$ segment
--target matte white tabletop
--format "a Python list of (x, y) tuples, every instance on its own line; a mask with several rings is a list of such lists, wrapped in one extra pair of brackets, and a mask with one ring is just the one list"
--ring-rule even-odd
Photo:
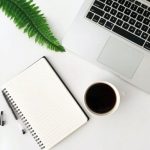
[[(76, 98), (90, 117), (90, 121), (84, 126), (53, 148), (55, 150), (145, 150), (150, 149), (150, 95), (143, 92), (130, 85), (112, 74), (95, 66), (68, 52), (64, 53), (56, 53), (48, 50), (34, 43), (33, 39), (28, 39), (28, 37), (16, 28), (14, 24), (0, 11), (0, 82), (0, 86), (7, 81), (22, 71), (41, 57), (45, 55), (54, 66), (62, 78), (66, 83)], [(113, 115), (100, 117), (92, 114), (87, 110), (84, 104), (84, 93), (88, 86), (92, 83), (104, 80), (109, 81), (118, 88), (121, 95), (121, 103), (119, 109)], [(33, 0), (38, 4), (45, 14), (56, 36), (61, 40), (72, 22), (80, 7), (83, 1), (84, 0)], [(31, 137), (29, 133), (23, 136), (17, 122), (13, 117), (1, 93), (0, 95), (0, 110), (4, 110), (6, 122), (6, 126), (2, 127), (0, 125), (0, 150), (39, 150), (39, 148)]]

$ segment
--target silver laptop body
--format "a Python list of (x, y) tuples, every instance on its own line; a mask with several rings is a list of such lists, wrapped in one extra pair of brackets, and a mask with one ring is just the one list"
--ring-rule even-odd
[(146, 92), (150, 93), (150, 44), (149, 31), (150, 23), (149, 19), (150, 15), (150, 4), (148, 1), (122, 0), (86, 0), (83, 5), (73, 23), (63, 40), (63, 44), (65, 48), (86, 59), (96, 65), (100, 67), (104, 67), (108, 70), (114, 73), (125, 80)]

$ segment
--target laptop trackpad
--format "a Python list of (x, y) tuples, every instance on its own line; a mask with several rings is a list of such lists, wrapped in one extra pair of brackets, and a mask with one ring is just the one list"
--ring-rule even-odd
[(116, 72), (119, 73), (128, 78), (132, 78), (137, 69), (141, 62), (144, 56), (144, 54), (136, 49), (129, 46), (125, 43), (113, 37), (110, 37), (106, 43), (103, 50), (102, 51), (99, 57), (98, 56), (98, 61), (107, 66)]

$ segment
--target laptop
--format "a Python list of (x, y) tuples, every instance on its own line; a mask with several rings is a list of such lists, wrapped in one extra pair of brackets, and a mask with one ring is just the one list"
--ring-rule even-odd
[(150, 93), (150, 2), (143, 0), (140, 1), (136, 0), (85, 0), (79, 12), (69, 30), (65, 36), (63, 40), (63, 45), (66, 49), (71, 51), (80, 56), (91, 62), (99, 67), (105, 68), (110, 71), (127, 81), (133, 85), (145, 91), (146, 92)]

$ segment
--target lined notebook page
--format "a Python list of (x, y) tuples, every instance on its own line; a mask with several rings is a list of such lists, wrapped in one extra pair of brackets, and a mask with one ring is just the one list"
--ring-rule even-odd
[(46, 60), (45, 58), (41, 58), (38, 62), (31, 66), (22, 73), (12, 80), (6, 84), (4, 88), (6, 88), (9, 93), (24, 115), (44, 144), (46, 149), (49, 149), (59, 142), (64, 138), (70, 134), (82, 125), (88, 121), (86, 116), (77, 104), (66, 88), (57, 76)]

